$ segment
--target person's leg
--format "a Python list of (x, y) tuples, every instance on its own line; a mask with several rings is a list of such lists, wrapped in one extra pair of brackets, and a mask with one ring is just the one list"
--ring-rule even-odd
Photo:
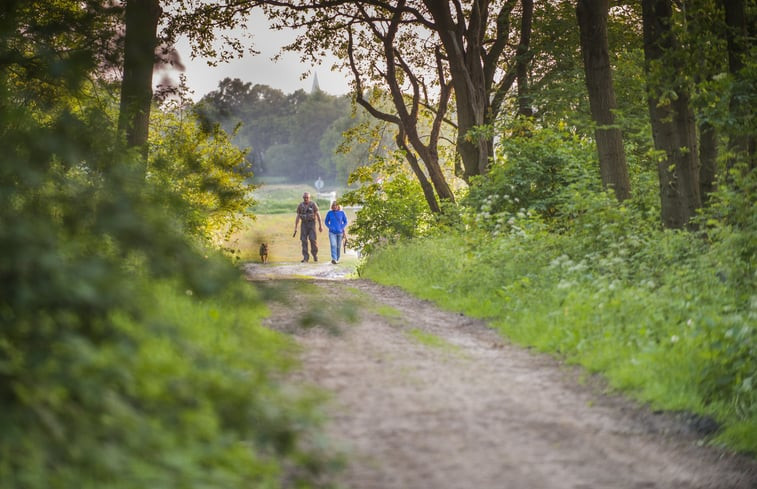
[[(332, 246), (332, 259), (334, 259), (338, 262), (340, 260), (341, 252), (341, 248), (343, 235), (341, 233), (339, 234), (332, 234), (335, 238), (335, 246)], [(336, 255), (335, 259), (334, 255)]]
[(307, 232), (310, 242), (310, 253), (315, 261), (318, 261), (317, 255), (318, 253), (317, 238), (315, 226), (314, 224), (310, 229), (308, 233)]
[(329, 236), (330, 248), (332, 262), (338, 260), (338, 248), (339, 244), (337, 239), (339, 235), (329, 232)]
[(307, 262), (309, 260), (308, 247), (308, 238), (306, 228), (301, 228), (300, 236), (302, 252), (303, 257), (303, 261)]

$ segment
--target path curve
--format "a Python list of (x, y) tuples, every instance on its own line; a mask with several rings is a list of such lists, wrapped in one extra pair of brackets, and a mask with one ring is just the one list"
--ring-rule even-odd
[(357, 322), (339, 324), (337, 330), (324, 324), (305, 328), (299, 321), (309, 306), (300, 302), (273, 303), (268, 326), (293, 334), (302, 347), (303, 367), (298, 378), (321, 387), (333, 394), (328, 433), (349, 456), (349, 464), (338, 482), (351, 489), (512, 489), (568, 488), (753, 489), (757, 487), (757, 460), (726, 453), (701, 443), (702, 436), (692, 424), (670, 414), (654, 413), (621, 396), (604, 394), (603, 382), (553, 358), (509, 344), (480, 321), (442, 310), (431, 303), (413, 298), (400, 290), (360, 279), (344, 280), (351, 274), (329, 276), (331, 264), (245, 266), (251, 280), (309, 276), (313, 285), (321, 290), (327, 310), (336, 306), (328, 297), (360, 303)]

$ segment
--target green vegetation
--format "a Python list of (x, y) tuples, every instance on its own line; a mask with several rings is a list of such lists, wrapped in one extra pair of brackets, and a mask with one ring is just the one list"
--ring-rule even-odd
[(323, 474), (336, 464), (321, 443), (319, 396), (297, 388), (284, 380), (295, 365), (291, 340), (260, 325), (267, 312), (257, 292), (243, 280), (229, 256), (219, 250), (220, 243), (250, 216), (249, 175), (242, 166), (244, 155), (222, 131), (206, 130), (181, 104), (154, 106), (148, 149), (128, 144), (118, 128), (118, 85), (98, 75), (121, 59), (116, 31), (122, 9), (103, 8), (102, 2), (3, 2), (0, 12), (0, 140), (3, 149), (0, 178), (0, 484), (4, 488), (234, 488), (323, 487)]
[(376, 305), (374, 308), (375, 312), (381, 316), (389, 320), (391, 324), (399, 323), (402, 317), (402, 313), (397, 309), (393, 307), (385, 305)]
[(348, 192), (339, 200), (343, 203), (363, 207), (349, 227), (350, 241), (363, 252), (369, 254), (381, 243), (393, 243), (403, 238), (413, 238), (429, 228), (432, 221), (432, 217), (421, 194), (419, 185), (405, 168), (396, 160), (380, 160), (371, 165), (357, 169), (350, 177), (349, 184), (356, 183), (360, 184), (359, 189)]
[[(757, 13), (751, 2), (695, 2), (684, 9), (668, 1), (614, 6), (607, 20), (610, 60), (582, 55), (577, 38), (564, 43), (564, 33), (576, 34), (576, 10), (571, 2), (506, 2), (485, 15), (457, 5), (461, 30), (430, 29), (441, 24), (418, 15), (452, 16), (453, 2), (387, 3), (370, 10), (355, 2), (311, 5), (312, 11), (266, 10), (281, 26), (305, 22), (308, 31), (289, 47), (317, 60), (331, 50), (353, 68), (359, 111), (346, 98), (300, 92), (287, 96), (275, 89), (228, 79), (200, 104), (189, 104), (182, 85), (154, 93), (151, 83), (157, 56), (167, 64), (172, 40), (187, 34), (198, 53), (226, 59), (242, 45), (232, 39), (216, 54), (213, 28), (235, 29), (257, 1), (214, 5), (178, 0), (161, 12), (160, 1), (131, 2), (12, 0), (0, 4), (0, 343), (0, 486), (12, 488), (235, 488), (322, 487), (335, 462), (322, 447), (318, 396), (295, 389), (284, 380), (292, 364), (293, 342), (262, 327), (263, 299), (242, 279), (229, 254), (236, 239), (255, 260), (260, 239), (271, 240), (274, 260), (299, 257), (299, 241), (291, 237), (294, 209), (306, 187), (251, 187), (257, 176), (309, 183), (319, 177), (362, 185), (344, 197), (363, 208), (350, 225), (350, 244), (371, 255), (360, 269), (365, 276), (401, 286), (453, 309), (486, 318), (508, 337), (580, 363), (655, 406), (713, 416), (722, 425), (715, 442), (757, 454), (757, 176), (755, 160), (755, 47), (748, 29)], [(323, 308), (311, 308), (302, 325), (334, 324)], [(334, 308), (347, 324), (362, 300), (355, 296)], [(618, 104), (597, 115), (587, 101), (618, 99)], [(602, 87), (584, 83), (583, 73), (605, 70)], [(606, 192), (616, 182), (630, 193), (617, 200)], [(309, 285), (292, 280), (293, 294), (313, 295)], [(423, 344), (436, 344), (433, 335), (410, 331)], [(597, 135), (611, 129), (615, 146)], [(484, 32), (482, 43), (463, 42)], [(428, 48), (417, 50), (418, 31)], [(371, 123), (363, 108), (381, 121)]]
[(245, 159), (256, 175), (256, 180), (275, 178), (288, 182), (311, 182), (321, 176), (331, 188), (335, 183), (343, 184), (352, 170), (367, 162), (368, 156), (375, 148), (366, 140), (358, 142), (356, 137), (350, 145), (343, 145), (342, 134), (347, 131), (360, 132), (367, 123), (368, 116), (363, 110), (354, 111), (347, 96), (333, 96), (319, 90), (307, 94), (302, 90), (286, 95), (278, 89), (263, 85), (247, 83), (240, 80), (227, 78), (219, 83), (218, 89), (204, 96), (194, 109), (207, 126), (219, 125), (233, 136), (233, 140), (239, 147), (249, 151)]
[(563, 356), (607, 377), (612, 386), (627, 391), (658, 408), (689, 411), (714, 417), (723, 426), (715, 440), (738, 450), (757, 452), (757, 303), (755, 280), (757, 213), (752, 201), (756, 185), (754, 172), (733, 191), (724, 186), (715, 197), (712, 213), (701, 217), (701, 233), (661, 230), (651, 224), (642, 201), (620, 204), (606, 194), (566, 190), (560, 194), (571, 199), (560, 215), (572, 215), (571, 220), (559, 219), (557, 233), (536, 212), (498, 213), (476, 212), (463, 219), (466, 230), (447, 228), (422, 238), (379, 249), (362, 265), (361, 275), (383, 283), (397, 285), (447, 308), (489, 320), (492, 326), (519, 343)]
[(304, 185), (274, 184), (264, 184), (256, 188), (254, 192), (256, 203), (254, 210), (255, 214), (259, 215), (264, 214), (287, 214), (292, 216), (292, 225), (294, 222), (295, 210), (297, 206), (302, 200), (302, 193), (309, 192), (312, 198), (318, 205), (322, 215), (329, 209), (330, 203), (328, 199), (319, 198), (316, 191), (312, 186)]

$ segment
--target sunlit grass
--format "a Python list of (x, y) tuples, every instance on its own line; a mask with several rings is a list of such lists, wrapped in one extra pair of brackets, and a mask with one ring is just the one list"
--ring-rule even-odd
[[(304, 185), (274, 185), (263, 186), (255, 190), (255, 198), (258, 203), (255, 209), (255, 219), (247, 221), (244, 227), (232, 237), (229, 245), (240, 252), (240, 259), (244, 261), (260, 261), (259, 249), (262, 242), (268, 243), (269, 254), (268, 258), (270, 263), (285, 262), (298, 262), (302, 259), (299, 228), (296, 236), (293, 236), (297, 205), (302, 201), (302, 193), (306, 191), (314, 193), (314, 189)], [(319, 258), (326, 263), (330, 260), (328, 232), (324, 225), (324, 231), (318, 234)], [(329, 203), (325, 201), (318, 201), (321, 218), (324, 219), (329, 209)], [(358, 260), (354, 255), (343, 255), (342, 262), (353, 263)], [(354, 210), (348, 209), (345, 211), (350, 222), (354, 221), (355, 215)]]
[[(641, 258), (622, 260), (616, 254), (607, 259), (612, 267), (583, 263), (580, 257), (573, 261), (564, 254), (564, 246), (576, 246), (570, 239), (547, 236), (526, 240), (504, 238), (483, 243), (463, 243), (472, 237), (447, 235), (389, 247), (371, 256), (362, 269), (362, 276), (385, 284), (399, 286), (420, 297), (437, 302), (441, 307), (488, 320), (491, 326), (516, 343), (558, 355), (604, 376), (611, 387), (628, 393), (658, 409), (690, 412), (716, 419), (723, 426), (716, 440), (738, 449), (757, 453), (757, 418), (748, 370), (732, 369), (733, 362), (748, 362), (749, 339), (739, 342), (728, 339), (750, 331), (744, 320), (749, 314), (735, 290), (726, 286), (713, 270), (704, 268), (708, 260), (674, 262), (657, 258), (653, 249), (645, 249), (651, 263), (640, 263)], [(741, 383), (735, 396), (712, 388), (725, 381)], [(647, 273), (623, 272), (623, 267), (646, 266), (658, 274), (653, 281)], [(435, 342), (417, 332), (411, 334), (420, 342)], [(742, 370), (748, 374), (743, 380), (734, 379)]]

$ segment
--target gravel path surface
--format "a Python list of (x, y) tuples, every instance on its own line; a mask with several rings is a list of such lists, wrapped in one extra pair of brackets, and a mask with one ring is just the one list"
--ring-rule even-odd
[(349, 277), (350, 268), (328, 264), (249, 265), (245, 268), (251, 280), (265, 280), (265, 287), (297, 282), (284, 278), (311, 277), (307, 282), (313, 301), (272, 301), (268, 326), (292, 334), (302, 347), (303, 367), (297, 377), (331, 392), (329, 435), (348, 456), (348, 465), (339, 480), (343, 487), (354, 489), (409, 489), (672, 488), (757, 489), (757, 459), (728, 454), (702, 444), (702, 424), (679, 415), (656, 413), (623, 397), (606, 393), (600, 380), (552, 358), (509, 344), (482, 322), (442, 310), (427, 301), (418, 300), (400, 290)]

